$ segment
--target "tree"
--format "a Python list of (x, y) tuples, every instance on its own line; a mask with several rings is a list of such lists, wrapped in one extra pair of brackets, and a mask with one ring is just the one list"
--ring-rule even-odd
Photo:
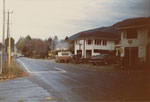
[(29, 34), (26, 38), (27, 41), (28, 39), (28, 41), (33, 39), (30, 37), (30, 36)]
[(69, 40), (68, 36), (66, 36), (65, 41), (68, 41)]
[[(15, 40), (11, 37), (11, 51), (14, 51), (15, 44)], [(9, 44), (9, 39), (8, 37), (5, 41), (5, 45), (6, 47), (5, 51), (7, 52)]]
[(58, 41), (58, 37), (56, 36), (55, 36), (52, 43), (52, 50), (56, 50), (57, 45)]
[(16, 45), (17, 51), (21, 53), (24, 46), (24, 39), (26, 38), (20, 38), (17, 43)]
[[(32, 39), (30, 38), (32, 37), (28, 36), (25, 38), (18, 39), (20, 40), (17, 42), (17, 49), (19, 49), (21, 53), (25, 55), (26, 57), (30, 57), (43, 58), (48, 56), (48, 48), (49, 48), (47, 43), (44, 41), (40, 39)], [(50, 40), (51, 39), (47, 40), (50, 41)]]
[(33, 50), (34, 56), (41, 58), (47, 57), (48, 55), (48, 45), (43, 41), (39, 39), (33, 39), (32, 42), (33, 40), (34, 48), (33, 46), (34, 49)]
[(2, 44), (2, 43), (0, 43), (0, 50), (1, 52)]
[(58, 41), (58, 37), (56, 35), (54, 38), (54, 41)]
[(50, 51), (51, 51), (52, 47), (53, 41), (51, 37), (49, 37), (48, 40), (45, 41), (45, 42), (47, 45)]
[(26, 38), (20, 38), (16, 45), (18, 51), (25, 55), (26, 55), (27, 51), (27, 48), (26, 44), (29, 44), (27, 43), (33, 39), (28, 35)]

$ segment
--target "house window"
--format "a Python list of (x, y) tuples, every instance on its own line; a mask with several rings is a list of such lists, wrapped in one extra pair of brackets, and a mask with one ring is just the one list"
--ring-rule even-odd
[(87, 40), (87, 44), (90, 45), (92, 44), (92, 40)]
[(131, 29), (127, 30), (127, 36), (125, 36), (129, 39), (137, 38), (137, 30), (135, 29)]
[(101, 40), (95, 40), (95, 45), (101, 45)]
[(107, 45), (107, 41), (105, 40), (103, 40), (103, 45), (106, 46)]

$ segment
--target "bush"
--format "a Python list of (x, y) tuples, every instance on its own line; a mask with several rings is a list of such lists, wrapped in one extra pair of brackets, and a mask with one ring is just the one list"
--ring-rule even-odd
[(11, 66), (12, 67), (8, 67), (8, 62), (6, 61), (3, 66), (3, 71), (1, 75), (0, 76), (0, 80), (8, 79), (20, 77), (26, 76), (29, 75), (25, 72), (24, 71), (24, 70), (19, 67), (15, 61), (12, 61)]

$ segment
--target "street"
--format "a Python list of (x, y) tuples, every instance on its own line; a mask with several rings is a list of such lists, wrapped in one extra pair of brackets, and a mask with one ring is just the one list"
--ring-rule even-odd
[[(138, 70), (137, 72), (124, 70), (122, 71), (118, 70), (110, 71), (101, 71), (89, 70), (85, 68), (72, 65), (61, 64), (46, 60), (35, 59), (25, 58), (21, 58), (17, 59), (18, 62), (24, 70), (28, 72), (31, 76), (23, 78), (20, 78), (8, 81), (0, 82), (0, 102), (80, 102), (78, 101), (83, 102), (116, 101), (145, 101), (150, 100), (150, 78), (149, 71)], [(47, 100), (46, 97), (51, 98), (50, 100)]]

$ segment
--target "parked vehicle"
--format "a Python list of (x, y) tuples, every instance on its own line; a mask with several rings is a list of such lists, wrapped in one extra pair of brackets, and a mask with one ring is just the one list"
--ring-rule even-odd
[(24, 55), (22, 54), (16, 54), (16, 56), (17, 58), (22, 57), (24, 57)]
[(108, 64), (115, 63), (115, 56), (113, 56), (106, 54), (99, 54), (101, 55), (94, 56), (89, 60), (89, 64), (90, 63), (94, 65), (103, 65)]
[(59, 63), (65, 62), (69, 62), (71, 58), (71, 52), (58, 52), (58, 55), (55, 56), (55, 61)]

